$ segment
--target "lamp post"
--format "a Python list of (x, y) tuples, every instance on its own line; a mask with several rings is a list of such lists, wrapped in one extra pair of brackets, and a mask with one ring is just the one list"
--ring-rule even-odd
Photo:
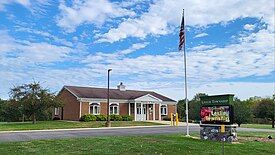
[(107, 98), (107, 120), (105, 126), (107, 127), (111, 127), (110, 117), (109, 112), (109, 105), (110, 107), (109, 103), (110, 97), (109, 93), (110, 89), (109, 87), (110, 79), (110, 73), (112, 70), (113, 69), (108, 69), (108, 83)]

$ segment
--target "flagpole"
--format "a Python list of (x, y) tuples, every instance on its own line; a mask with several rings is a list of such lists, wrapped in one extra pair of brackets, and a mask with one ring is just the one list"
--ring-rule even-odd
[[(184, 38), (183, 51), (184, 49), (183, 53), (184, 53), (183, 57), (184, 61), (184, 70), (185, 80), (184, 78), (185, 84), (185, 96), (186, 112), (186, 136), (189, 136), (189, 122), (188, 124), (189, 120), (188, 122), (189, 118), (188, 105), (187, 95), (188, 97), (187, 90), (187, 66), (186, 51), (186, 37), (185, 24), (184, 27), (184, 34), (185, 32)], [(184, 8), (183, 10), (183, 18), (184, 16)], [(184, 21), (184, 17), (183, 20), (184, 24), (185, 23)]]

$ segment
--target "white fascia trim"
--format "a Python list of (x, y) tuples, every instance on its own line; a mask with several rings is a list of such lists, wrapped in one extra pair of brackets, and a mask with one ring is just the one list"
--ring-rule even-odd
[(139, 101), (139, 99), (143, 97), (148, 96), (152, 98), (157, 100), (158, 102), (162, 102), (162, 100), (150, 94), (146, 94), (146, 95), (141, 96), (133, 100), (135, 101)]
[[(97, 98), (79, 98), (80, 101), (85, 102), (107, 102), (107, 99)], [(129, 103), (129, 100), (125, 100), (115, 99), (110, 99), (109, 102), (111, 103), (112, 102), (125, 103)]]
[(78, 101), (79, 99), (79, 97), (66, 87), (64, 86), (63, 88), (70, 92), (71, 94), (77, 98)]

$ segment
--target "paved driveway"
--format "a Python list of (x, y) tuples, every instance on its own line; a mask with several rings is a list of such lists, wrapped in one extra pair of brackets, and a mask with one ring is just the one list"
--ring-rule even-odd
[[(37, 131), (28, 131), (6, 132), (0, 132), (0, 142), (15, 141), (26, 141), (38, 139), (49, 139), (66, 138), (83, 137), (104, 136), (114, 136), (135, 135), (140, 135), (161, 134), (168, 134), (185, 133), (186, 129), (185, 127), (180, 127), (160, 126), (156, 126), (152, 127), (131, 127), (125, 128), (127, 127), (121, 128), (105, 128), (99, 129), (101, 128), (89, 129), (79, 129), (63, 130), (59, 130)], [(190, 127), (190, 131), (194, 132), (198, 132), (199, 131), (199, 127), (195, 126), (191, 126), (193, 127)]]

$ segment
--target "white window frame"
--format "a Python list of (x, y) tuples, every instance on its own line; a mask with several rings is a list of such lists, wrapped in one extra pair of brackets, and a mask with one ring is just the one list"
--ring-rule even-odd
[[(110, 103), (109, 109), (109, 113), (110, 115), (119, 115), (119, 103), (115, 102), (114, 103)], [(114, 107), (117, 107), (117, 113), (115, 114), (114, 111)], [(111, 107), (112, 109), (112, 114), (111, 111)], [(113, 105), (115, 106), (112, 106)]]
[(54, 109), (54, 114), (55, 116), (59, 115), (59, 109), (60, 108), (56, 107)]
[[(167, 115), (168, 110), (167, 105), (161, 105), (160, 111), (161, 109), (161, 115)], [(162, 112), (166, 112), (167, 113), (164, 113)], [(165, 108), (165, 111), (164, 110)]]
[[(99, 102), (90, 102), (89, 105), (89, 114), (97, 115), (101, 115), (100, 114), (101, 107)], [(96, 114), (95, 112), (95, 108), (96, 106), (98, 110)], [(91, 111), (91, 107), (92, 106), (92, 113)], [(96, 104), (98, 105), (93, 105), (91, 104)]]

